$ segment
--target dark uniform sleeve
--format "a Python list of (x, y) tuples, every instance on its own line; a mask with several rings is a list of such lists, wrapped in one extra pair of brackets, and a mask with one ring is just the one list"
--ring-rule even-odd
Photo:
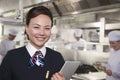
[(1, 79), (0, 80), (12, 80), (12, 78), (11, 75), (12, 77), (10, 65), (11, 61), (10, 62), (11, 58), (10, 60), (11, 56), (8, 52), (7, 54), (2, 61), (2, 62), (0, 66), (0, 77)]

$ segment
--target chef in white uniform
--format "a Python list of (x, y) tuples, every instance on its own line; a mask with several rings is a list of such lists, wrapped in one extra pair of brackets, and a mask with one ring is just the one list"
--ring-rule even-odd
[(11, 29), (10, 28), (9, 33), (6, 39), (3, 39), (0, 44), (0, 54), (2, 57), (3, 58), (6, 54), (8, 50), (14, 49), (16, 44), (13, 40), (14, 40), (18, 32), (16, 32), (18, 31), (14, 29)]
[(72, 47), (71, 45), (72, 49), (82, 50), (85, 50), (86, 48), (86, 41), (83, 39), (82, 38), (83, 31), (80, 29), (76, 29), (74, 33), (74, 36), (76, 40), (75, 42), (72, 42)]
[(108, 34), (109, 42), (112, 49), (113, 47), (113, 50), (110, 55), (109, 57), (108, 64), (107, 65), (101, 64), (106, 67), (105, 73), (106, 71), (107, 76), (106, 80), (120, 80), (120, 31), (112, 31)]

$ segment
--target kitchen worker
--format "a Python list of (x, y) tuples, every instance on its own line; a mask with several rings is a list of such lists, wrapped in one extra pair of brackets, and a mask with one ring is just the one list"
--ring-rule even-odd
[(108, 61), (108, 63), (107, 64), (101, 63), (102, 64), (98, 63), (97, 64), (97, 65), (105, 67), (104, 68), (104, 70), (107, 75), (106, 80), (120, 80), (120, 31), (114, 30), (116, 31), (111, 31), (108, 35), (110, 46), (113, 50), (110, 54)]
[(8, 38), (3, 39), (0, 44), (0, 54), (2, 57), (2, 58), (6, 55), (7, 51), (15, 48), (16, 44), (14, 41), (15, 38), (18, 32), (16, 31), (18, 30), (16, 30), (12, 28), (13, 29), (9, 29), (9, 33), (7, 37)]
[(82, 50), (86, 50), (86, 42), (83, 38), (82, 40), (83, 30), (81, 29), (75, 29), (74, 36), (76, 40), (75, 42), (72, 42), (72, 49)]
[(52, 26), (53, 26), (53, 17), (51, 12), (47, 7), (41, 6), (37, 6), (32, 8), (28, 11), (28, 12), (26, 16), (26, 22), (25, 29), (27, 36), (29, 39), (28, 44), (26, 45), (13, 50), (9, 51), (5, 57), (4, 58), (1, 64), (0, 69), (0, 73), (2, 77), (2, 80), (64, 80), (64, 76), (63, 74), (59, 72), (63, 65), (65, 61), (64, 60), (61, 54), (58, 52), (45, 46), (45, 43), (50, 39)]

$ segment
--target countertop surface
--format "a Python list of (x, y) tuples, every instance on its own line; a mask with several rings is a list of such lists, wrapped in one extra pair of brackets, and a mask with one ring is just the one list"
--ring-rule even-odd
[(76, 79), (79, 79), (82, 80), (80, 79), (85, 80), (102, 80), (106, 78), (106, 73), (102, 71), (100, 72), (91, 72), (87, 74), (76, 74), (72, 76), (72, 77)]

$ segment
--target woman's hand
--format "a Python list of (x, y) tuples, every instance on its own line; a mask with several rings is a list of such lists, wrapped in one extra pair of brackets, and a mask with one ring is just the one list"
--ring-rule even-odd
[(64, 75), (62, 73), (58, 72), (59, 73), (55, 73), (52, 77), (51, 80), (65, 80)]

